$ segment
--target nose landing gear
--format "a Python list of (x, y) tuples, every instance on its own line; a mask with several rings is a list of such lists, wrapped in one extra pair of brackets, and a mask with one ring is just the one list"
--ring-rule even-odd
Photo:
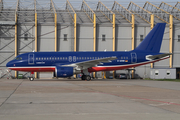
[(29, 77), (30, 82), (31, 81), (34, 81), (34, 78), (33, 77)]
[(31, 72), (29, 79), (30, 81), (34, 81), (34, 76), (33, 78), (34, 72)]

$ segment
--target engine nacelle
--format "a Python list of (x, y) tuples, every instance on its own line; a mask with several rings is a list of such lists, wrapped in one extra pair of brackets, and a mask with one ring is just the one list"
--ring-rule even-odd
[(60, 66), (56, 66), (55, 75), (55, 77), (69, 77), (73, 76), (74, 72), (73, 67), (66, 67)]

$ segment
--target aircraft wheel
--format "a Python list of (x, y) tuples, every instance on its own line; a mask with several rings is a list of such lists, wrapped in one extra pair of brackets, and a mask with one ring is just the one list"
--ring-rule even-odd
[(86, 77), (87, 82), (88, 81), (92, 80), (91, 79), (91, 78), (88, 74)]
[(81, 80), (85, 80), (85, 77), (87, 76), (83, 75), (82, 74)]
[(30, 81), (34, 81), (34, 78), (32, 77), (30, 77)]

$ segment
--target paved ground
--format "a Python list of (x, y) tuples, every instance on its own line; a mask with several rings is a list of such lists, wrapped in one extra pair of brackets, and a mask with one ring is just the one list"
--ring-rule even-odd
[(72, 80), (68, 79), (66, 80), (62, 79), (56, 80), (40, 80), (30, 81), (25, 79), (14, 80), (0, 79), (0, 120), (111, 120), (176, 120), (180, 120), (180, 83), (178, 82), (151, 81), (145, 80), (102, 80), (82, 81), (78, 79)]

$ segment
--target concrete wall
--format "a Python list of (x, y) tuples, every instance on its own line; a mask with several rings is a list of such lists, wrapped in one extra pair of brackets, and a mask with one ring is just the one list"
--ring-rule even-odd
[(123, 27), (119, 26), (115, 26), (117, 27), (116, 30), (116, 50), (119, 51), (132, 50), (131, 46), (132, 42), (132, 36), (131, 27), (126, 26), (128, 27), (122, 26)]
[(150, 72), (150, 78), (153, 79), (176, 79), (176, 69), (151, 69)]
[[(112, 25), (113, 24), (103, 24), (101, 25), (97, 25), (97, 33), (96, 31), (97, 35), (97, 51), (104, 51), (104, 50), (108, 51), (112, 51), (113, 49), (112, 38), (113, 38), (112, 34), (113, 36), (112, 32), (113, 34)], [(105, 35), (105, 41), (102, 40), (102, 35)]]
[(180, 35), (180, 28), (179, 30), (180, 25), (175, 25), (173, 26), (174, 30), (173, 28), (174, 33), (173, 38), (173, 54), (174, 52), (173, 57), (173, 67), (180, 67), (180, 61), (179, 63), (180, 53), (180, 41), (178, 41), (178, 35)]
[[(68, 24), (58, 24), (58, 51), (74, 51), (74, 25)], [(64, 34), (67, 34), (67, 41), (65, 40), (64, 39)]]
[(83, 24), (77, 26), (77, 51), (93, 51), (93, 46), (94, 42), (93, 37), (93, 24), (88, 24), (82, 25)]

